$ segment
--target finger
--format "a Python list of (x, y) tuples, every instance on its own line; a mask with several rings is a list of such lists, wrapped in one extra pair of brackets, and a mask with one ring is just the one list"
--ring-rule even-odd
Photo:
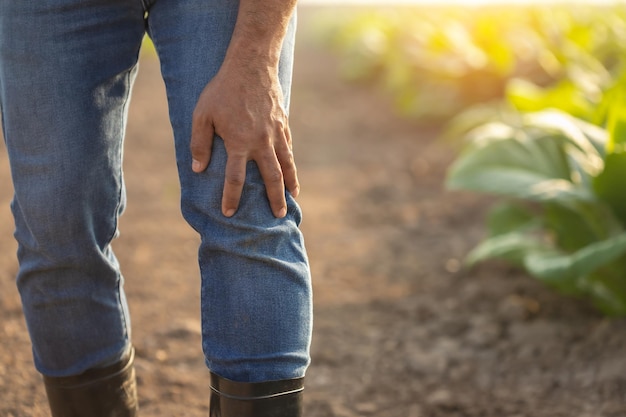
[(280, 164), (276, 155), (275, 152), (267, 151), (261, 159), (256, 160), (261, 175), (265, 184), (267, 196), (273, 213), (275, 217), (280, 218), (285, 217), (287, 210), (285, 196), (284, 178), (282, 173)]
[(190, 145), (192, 160), (192, 170), (197, 173), (204, 171), (209, 164), (214, 134), (214, 128), (210, 118), (208, 118), (205, 114), (201, 114), (196, 111), (193, 115), (192, 120), (192, 131)]
[(227, 217), (231, 217), (234, 215), (238, 208), (246, 176), (246, 165), (247, 161), (244, 156), (228, 156), (225, 172), (225, 180), (222, 201), (222, 212)]
[(285, 135), (286, 141), (281, 145), (277, 145), (277, 157), (280, 164), (284, 180), (285, 188), (291, 193), (293, 197), (297, 197), (299, 193), (300, 188), (297, 174), (297, 170), (291, 146), (291, 134), (288, 126), (285, 130)]

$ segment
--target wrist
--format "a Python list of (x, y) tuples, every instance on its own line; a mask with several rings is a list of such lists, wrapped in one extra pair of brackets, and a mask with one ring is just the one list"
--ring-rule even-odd
[(261, 2), (257, 0), (240, 0), (240, 4), (236, 23), (226, 56), (226, 60), (232, 60), (242, 62), (248, 66), (264, 66), (277, 67), (282, 47), (282, 43), (295, 7), (296, 0), (265, 0)]
[(277, 67), (279, 61), (281, 48), (281, 42), (270, 39), (258, 39), (252, 40), (247, 37), (236, 37), (234, 36), (229, 46), (224, 62), (227, 67), (231, 63), (237, 66), (243, 66), (248, 67), (252, 66), (261, 68), (266, 67)]

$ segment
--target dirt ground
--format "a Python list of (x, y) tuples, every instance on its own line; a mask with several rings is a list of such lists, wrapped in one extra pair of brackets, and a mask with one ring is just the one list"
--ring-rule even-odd
[[(338, 60), (311, 40), (314, 7), (300, 9), (301, 26), (297, 52), (291, 121), (303, 191), (299, 199), (305, 214), (303, 226), (314, 275), (315, 327), (305, 404), (306, 417), (626, 417), (626, 320), (605, 320), (584, 302), (561, 298), (523, 274), (495, 262), (468, 271), (461, 267), (462, 258), (483, 235), (481, 222), (490, 201), (483, 197), (445, 191), (442, 186), (445, 170), (455, 154), (437, 139), (438, 128), (419, 126), (394, 115), (388, 99), (371, 87), (344, 84), (338, 77)], [(130, 111), (125, 166), (129, 204), (121, 222), (121, 237), (113, 244), (124, 272), (133, 322), (142, 416), (208, 416), (208, 376), (200, 351), (198, 273), (195, 257), (197, 238), (179, 215), (177, 182), (164, 91), (155, 56), (143, 56)], [(39, 417), (49, 415), (39, 375), (34, 371), (27, 333), (13, 281), (17, 268), (9, 204), (12, 193), (5, 147), (0, 146), (0, 417)]]

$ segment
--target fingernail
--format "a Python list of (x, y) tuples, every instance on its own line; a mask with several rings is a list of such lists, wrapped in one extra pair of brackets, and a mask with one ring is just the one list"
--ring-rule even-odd
[(294, 198), (298, 196), (300, 192), (300, 187), (298, 186), (296, 186), (292, 192), (293, 193), (291, 193)]
[(286, 207), (284, 207), (280, 209), (278, 213), (278, 217), (281, 218), (285, 217), (287, 212), (287, 211)]
[(199, 172), (201, 169), (201, 163), (198, 161), (194, 159), (192, 162), (192, 170), (196, 172)]
[(235, 213), (235, 209), (227, 209), (225, 213), (225, 216), (228, 217), (232, 217)]

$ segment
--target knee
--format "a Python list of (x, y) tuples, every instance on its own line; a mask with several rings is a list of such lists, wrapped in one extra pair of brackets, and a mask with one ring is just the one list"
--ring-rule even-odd
[(117, 219), (123, 207), (123, 193), (114, 192), (114, 198), (107, 198), (102, 189), (92, 190), (80, 183), (80, 179), (67, 179), (61, 184), (45, 184), (26, 190), (17, 190), (11, 206), (15, 221), (15, 236), (20, 246), (21, 251), (40, 252), (49, 257), (61, 257), (91, 249), (104, 250), (117, 233)]

